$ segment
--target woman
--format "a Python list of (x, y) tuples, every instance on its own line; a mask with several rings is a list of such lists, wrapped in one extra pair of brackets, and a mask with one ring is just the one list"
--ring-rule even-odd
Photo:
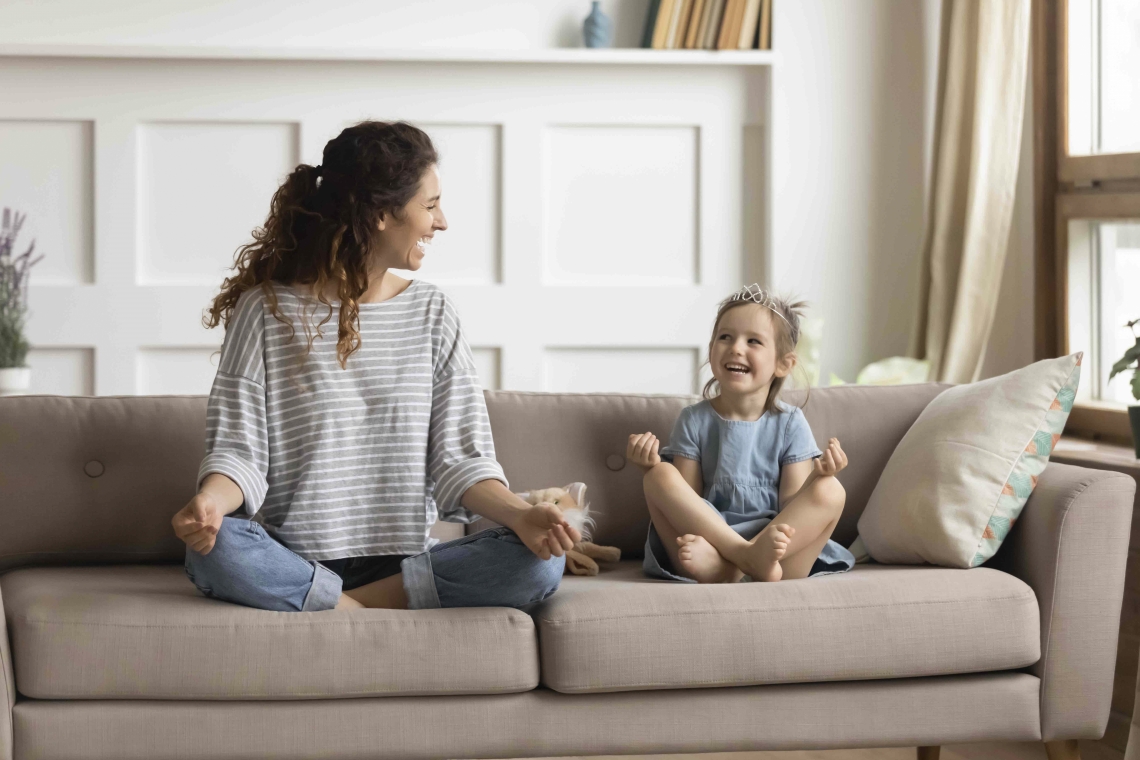
[[(226, 279), (204, 323), (209, 329), (224, 321), (226, 334), (207, 412), (207, 453), (198, 475), (199, 493), (171, 520), (176, 534), (187, 544), (186, 572), (205, 595), (263, 609), (308, 611), (356, 607), (411, 608), (474, 606), (527, 606), (555, 592), (563, 572), (564, 552), (581, 538), (555, 506), (533, 507), (511, 493), (494, 453), (490, 427), (473, 360), (451, 302), (435, 286), (398, 277), (388, 269), (418, 270), (433, 235), (448, 228), (441, 208), (437, 154), (425, 132), (405, 123), (363, 122), (344, 131), (326, 145), (321, 166), (298, 165), (275, 194), (266, 224), (238, 254), (235, 276)], [(436, 517), (467, 523), (482, 515), (504, 526), (439, 545), (427, 535)], [(336, 332), (320, 330), (336, 315)], [(307, 340), (295, 340), (298, 321)], [(248, 519), (259, 512), (265, 526)], [(228, 517), (241, 506), (244, 518)]]

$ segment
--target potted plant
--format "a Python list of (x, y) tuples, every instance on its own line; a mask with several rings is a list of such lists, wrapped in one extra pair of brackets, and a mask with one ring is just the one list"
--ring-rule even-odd
[[(1128, 369), (1134, 369), (1131, 381), (1131, 389), (1134, 399), (1140, 401), (1140, 361), (1140, 337), (1137, 337), (1134, 345), (1127, 350), (1122, 358), (1113, 365), (1109, 378), (1110, 381), (1118, 374)], [(1128, 409), (1136, 458), (1140, 458), (1140, 405), (1130, 405)], [(1136, 338), (1135, 327), (1140, 322), (1139, 318), (1126, 323)]]
[(10, 395), (26, 392), (30, 385), (30, 369), (25, 363), (29, 346), (23, 333), (27, 309), (28, 279), (30, 268), (44, 257), (31, 258), (34, 247), (34, 240), (23, 254), (13, 256), (15, 241), (26, 217), (5, 208), (0, 223), (0, 395)]

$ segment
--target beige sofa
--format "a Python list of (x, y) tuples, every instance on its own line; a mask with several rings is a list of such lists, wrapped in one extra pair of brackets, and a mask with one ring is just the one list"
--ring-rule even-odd
[[(1108, 718), (1134, 483), (1124, 475), (1050, 463), (1004, 548), (987, 566), (971, 570), (863, 565), (846, 574), (772, 584), (703, 585), (654, 582), (641, 576), (637, 560), (648, 524), (638, 471), (622, 457), (628, 433), (649, 429), (666, 438), (685, 397), (626, 395), (567, 395), (491, 392), (486, 394), (499, 456), (516, 490), (583, 480), (590, 486), (599, 543), (620, 545), (629, 560), (595, 578), (571, 578), (532, 616), (510, 609), (281, 613), (248, 609), (202, 597), (182, 573), (183, 545), (172, 536), (169, 517), (189, 499), (204, 450), (205, 397), (0, 397), (0, 584), (7, 633), (0, 637), (0, 758), (485, 758), (906, 745), (925, 746), (986, 740), (1044, 740), (1057, 757), (1074, 748), (1074, 739), (1101, 737)], [(894, 447), (941, 385), (892, 387), (845, 387), (814, 390), (805, 411), (818, 440), (838, 435), (851, 459), (843, 474), (849, 502), (835, 538), (850, 543), (859, 514)], [(464, 526), (447, 525), (439, 535), (460, 535)]]

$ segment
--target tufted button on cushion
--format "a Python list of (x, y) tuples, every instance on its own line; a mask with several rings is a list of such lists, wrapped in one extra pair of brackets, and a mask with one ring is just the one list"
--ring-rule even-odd
[(93, 478), (101, 476), (105, 470), (104, 466), (100, 461), (93, 460), (85, 464), (84, 471), (87, 475)]
[(620, 471), (625, 465), (626, 461), (623, 455), (616, 454), (612, 454), (606, 457), (606, 464), (607, 468), (613, 471)]

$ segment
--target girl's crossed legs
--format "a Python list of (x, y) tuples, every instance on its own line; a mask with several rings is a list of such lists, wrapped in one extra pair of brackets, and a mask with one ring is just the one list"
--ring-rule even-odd
[[(649, 470), (644, 477), (644, 488), (651, 519), (669, 557), (680, 574), (701, 582), (734, 582), (746, 574), (757, 580), (797, 579), (807, 577), (839, 521), (845, 500), (845, 490), (834, 476), (819, 477), (798, 493), (760, 534), (751, 540), (744, 539), (693, 490), (673, 464), (661, 463)], [(781, 545), (785, 552), (778, 556)]]

